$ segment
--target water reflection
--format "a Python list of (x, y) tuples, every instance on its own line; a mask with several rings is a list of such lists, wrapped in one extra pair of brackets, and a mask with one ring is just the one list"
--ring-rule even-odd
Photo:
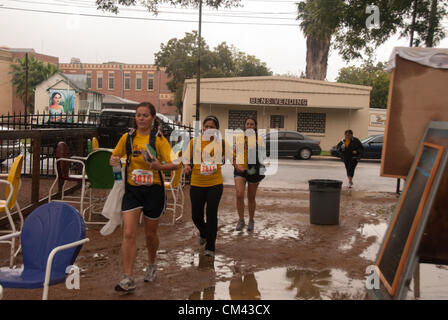
[(321, 295), (321, 291), (323, 286), (329, 286), (331, 277), (331, 270), (316, 271), (308, 270), (301, 270), (289, 268), (286, 271), (286, 277), (291, 281), (291, 285), (286, 289), (291, 290), (297, 290), (295, 296), (296, 299), (322, 299)]
[(214, 300), (215, 298), (215, 287), (213, 286), (211, 287), (205, 288), (204, 290), (200, 291), (193, 292), (189, 297), (188, 300)]
[(258, 289), (258, 285), (254, 273), (250, 273), (242, 276), (241, 274), (235, 276), (229, 283), (229, 295), (232, 300), (261, 300), (261, 295)]

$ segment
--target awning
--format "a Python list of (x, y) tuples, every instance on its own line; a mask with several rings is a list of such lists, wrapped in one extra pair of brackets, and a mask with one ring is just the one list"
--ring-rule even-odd
[(440, 48), (430, 48), (408, 47), (395, 47), (392, 52), (386, 68), (387, 71), (392, 71), (395, 67), (395, 56), (398, 55), (402, 58), (411, 61), (427, 66), (434, 68), (444, 69), (448, 69), (448, 49)]

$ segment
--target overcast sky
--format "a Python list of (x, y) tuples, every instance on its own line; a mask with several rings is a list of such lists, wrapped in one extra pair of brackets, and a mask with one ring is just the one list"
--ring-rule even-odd
[[(186, 32), (198, 29), (198, 9), (183, 9), (164, 6), (160, 8), (160, 13), (157, 17), (149, 13), (142, 7), (122, 8), (118, 16), (95, 9), (95, 0), (0, 0), (0, 46), (15, 48), (33, 48), (36, 52), (58, 57), (61, 63), (70, 62), (71, 57), (80, 58), (83, 63), (101, 63), (109, 61), (148, 64), (154, 63), (154, 53), (160, 50), (160, 45), (172, 38), (183, 38)], [(233, 45), (241, 51), (255, 56), (265, 63), (276, 74), (284, 74), (299, 75), (306, 68), (306, 41), (298, 26), (295, 1), (244, 0), (239, 8), (213, 10), (204, 7), (203, 13), (202, 36), (211, 48), (222, 42)], [(341, 59), (336, 52), (332, 51), (329, 57), (327, 79), (334, 82), (340, 68), (352, 64), (360, 65), (358, 60), (348, 64)], [(384, 61), (388, 59), (394, 46), (408, 46), (409, 40), (394, 37), (378, 49), (376, 56), (377, 61)], [(448, 40), (446, 39), (437, 47), (448, 47)]]

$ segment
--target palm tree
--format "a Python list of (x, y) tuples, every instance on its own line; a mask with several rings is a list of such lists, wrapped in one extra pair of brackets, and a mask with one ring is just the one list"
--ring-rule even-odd
[(297, 19), (300, 20), (300, 27), (306, 38), (307, 53), (306, 58), (306, 78), (320, 80), (325, 80), (327, 72), (327, 64), (330, 46), (332, 37), (336, 32), (341, 23), (342, 12), (344, 9), (344, 0), (335, 0), (331, 1), (325, 0), (307, 0), (298, 4), (298, 14)]
[[(27, 112), (32, 112), (34, 109), (34, 90), (37, 85), (51, 76), (55, 73), (61, 71), (54, 65), (49, 63), (45, 64), (41, 61), (37, 60), (33, 57), (28, 57), (28, 88), (27, 92), (28, 100), (28, 104), (26, 107)], [(12, 83), (15, 88), (15, 95), (22, 100), (25, 106), (26, 70), (26, 58), (18, 59), (16, 63), (11, 65)]]

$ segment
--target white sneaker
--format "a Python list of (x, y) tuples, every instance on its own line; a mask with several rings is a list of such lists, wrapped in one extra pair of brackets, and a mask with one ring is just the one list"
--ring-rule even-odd
[(150, 282), (154, 281), (156, 277), (157, 265), (155, 264), (148, 264), (146, 268), (145, 274), (144, 277), (144, 282)]
[(115, 290), (118, 291), (122, 291), (127, 292), (135, 290), (136, 287), (133, 278), (127, 275), (124, 275), (123, 279), (115, 286)]

